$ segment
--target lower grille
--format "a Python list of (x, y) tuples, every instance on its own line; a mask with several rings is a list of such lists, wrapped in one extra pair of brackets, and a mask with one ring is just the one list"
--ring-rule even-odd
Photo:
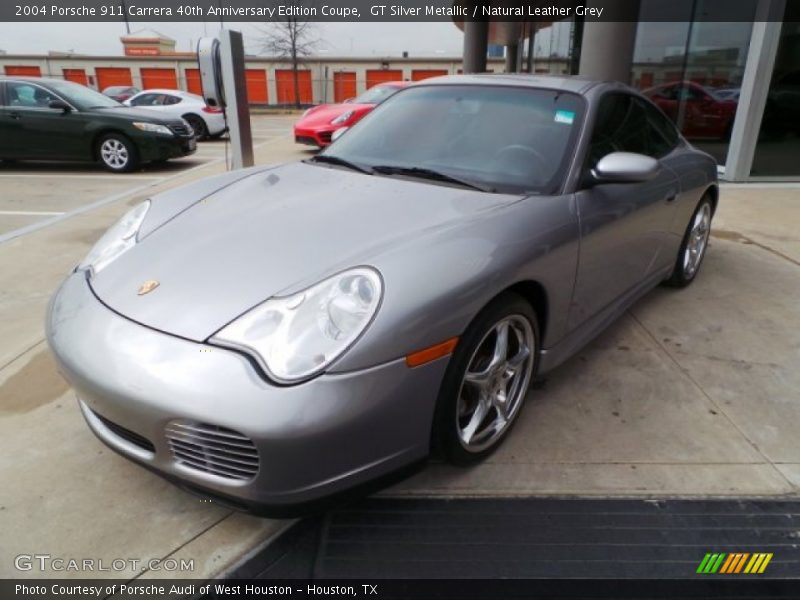
[(210, 424), (176, 420), (168, 423), (165, 433), (174, 458), (179, 463), (189, 468), (229, 479), (248, 480), (255, 476), (259, 468), (259, 458), (257, 449), (248, 437), (236, 431)]
[(190, 126), (183, 124), (171, 124), (168, 126), (171, 131), (177, 135), (184, 137), (194, 136), (194, 131)]
[(100, 420), (106, 428), (119, 437), (140, 448), (149, 452), (154, 453), (155, 449), (154, 445), (144, 437), (117, 424), (109, 420), (95, 412), (92, 413)]
[(295, 142), (297, 143), (311, 145), (317, 145), (316, 141), (313, 137), (309, 136), (296, 136), (295, 138)]
[(330, 143), (332, 138), (332, 132), (323, 132), (321, 133), (320, 134), (320, 140), (326, 143)]

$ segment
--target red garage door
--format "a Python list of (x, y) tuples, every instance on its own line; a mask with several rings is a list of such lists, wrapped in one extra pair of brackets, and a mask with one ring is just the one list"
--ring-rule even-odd
[(412, 70), (412, 81), (420, 81), (428, 78), (448, 75), (448, 71), (443, 69), (431, 69), (427, 70)]
[(356, 88), (356, 72), (334, 72), (334, 101), (338, 103), (342, 102), (357, 95)]
[(202, 86), (200, 73), (199, 69), (186, 69), (185, 71), (187, 91), (198, 95), (202, 95)]
[[(280, 104), (294, 104), (296, 101), (294, 78), (294, 71), (290, 69), (275, 69), (275, 75), (277, 102)], [(301, 104), (311, 104), (313, 100), (311, 73), (309, 70), (297, 70), (299, 93), (299, 100)]]
[(132, 86), (132, 79), (130, 69), (126, 68), (96, 68), (95, 71), (97, 79), (97, 84), (100, 91), (112, 86)]
[(5, 66), (5, 74), (11, 76), (41, 77), (41, 72), (39, 66)]
[(84, 69), (63, 69), (63, 75), (65, 80), (80, 84), (85, 86), (88, 85), (88, 80)]
[(267, 75), (265, 70), (259, 69), (246, 69), (246, 79), (248, 102), (251, 104), (268, 104), (267, 79)]
[(178, 89), (177, 77), (174, 69), (164, 68), (141, 68), (141, 73), (143, 89)]
[(393, 81), (402, 81), (403, 77), (402, 70), (367, 70), (366, 75), (366, 85), (368, 89), (378, 84)]

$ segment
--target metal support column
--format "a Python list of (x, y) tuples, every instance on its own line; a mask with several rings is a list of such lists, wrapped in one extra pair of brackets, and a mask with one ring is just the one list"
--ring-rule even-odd
[(220, 59), (226, 106), (225, 111), (232, 151), (232, 169), (254, 166), (254, 157), (249, 108), (247, 96), (245, 72), (245, 61), (242, 32), (223, 29), (220, 33)]
[(519, 42), (506, 45), (505, 70), (506, 73), (514, 73), (518, 71), (518, 62)]
[(488, 31), (488, 22), (484, 21), (464, 21), (464, 36), (463, 69), (464, 73), (478, 73), (485, 72), (487, 67)]
[(785, 8), (785, 0), (760, 0), (753, 25), (748, 54), (742, 81), (738, 106), (730, 141), (723, 179), (730, 181), (744, 181), (749, 178), (762, 121), (780, 40), (781, 30), (783, 24), (778, 16), (783, 15)]
[[(596, 79), (621, 81), (626, 84), (630, 83), (637, 30), (638, 5), (633, 3), (629, 5), (618, 5), (615, 14), (626, 21), (594, 21), (584, 22), (583, 29), (582, 49), (578, 74)], [(596, 0), (592, 2), (586, 2), (587, 6), (600, 5)]]

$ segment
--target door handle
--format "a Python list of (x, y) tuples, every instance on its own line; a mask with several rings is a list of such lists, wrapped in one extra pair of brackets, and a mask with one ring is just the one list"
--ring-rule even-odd
[(677, 195), (677, 191), (673, 191), (675, 190), (669, 192), (665, 199), (666, 199), (667, 204), (672, 202), (676, 199)]

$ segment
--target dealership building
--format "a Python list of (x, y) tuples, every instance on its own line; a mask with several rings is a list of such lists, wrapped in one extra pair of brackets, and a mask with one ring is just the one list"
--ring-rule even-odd
[[(377, 84), (397, 80), (418, 81), (429, 77), (466, 72), (530, 72), (552, 74), (576, 74), (624, 81), (643, 91), (673, 119), (691, 142), (715, 156), (722, 179), (730, 181), (800, 181), (800, 2), (793, 0), (756, 0), (743, 4), (753, 9), (749, 20), (728, 21), (729, 13), (709, 14), (709, 5), (698, 0), (684, 3), (687, 11), (680, 21), (662, 22), (648, 19), (648, 8), (655, 0), (641, 0), (634, 13), (612, 23), (572, 18), (559, 21), (455, 22), (464, 33), (464, 57), (419, 57), (406, 55), (390, 57), (311, 57), (303, 60), (296, 85), (289, 61), (266, 57), (246, 56), (247, 98), (252, 105), (303, 105), (344, 101)], [(0, 72), (10, 75), (61, 77), (102, 90), (111, 86), (182, 89), (199, 94), (200, 78), (194, 53), (175, 51), (175, 40), (148, 29), (122, 38), (123, 56), (87, 56), (71, 54), (25, 55), (0, 54)], [(558, 28), (569, 47), (555, 52), (537, 52), (535, 41), (541, 33)], [(501, 57), (495, 50), (504, 47)]]

